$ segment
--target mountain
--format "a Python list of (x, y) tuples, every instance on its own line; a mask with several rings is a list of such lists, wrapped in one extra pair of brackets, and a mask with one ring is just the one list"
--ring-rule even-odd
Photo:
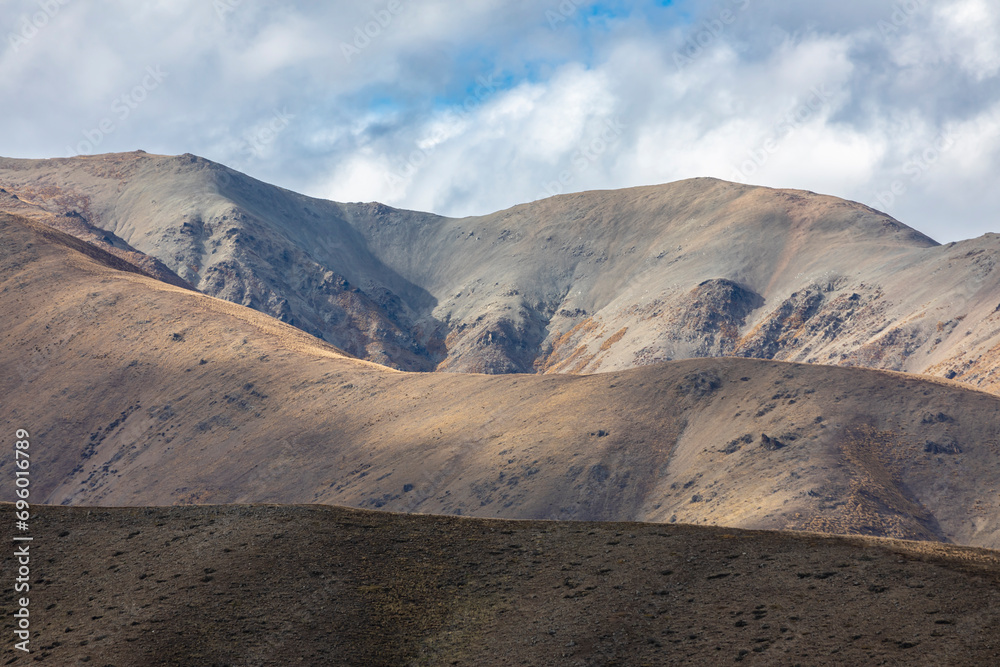
[[(150, 278), (118, 258), (37, 222), (4, 214), (0, 218), (0, 311), (6, 316), (0, 351), (0, 420), (8, 431), (27, 428), (41, 457), (31, 491), (38, 502), (80, 505), (169, 505), (179, 503), (322, 503), (388, 510), (528, 519), (638, 520), (882, 535), (992, 547), (1000, 546), (1000, 522), (995, 493), (1000, 481), (999, 397), (945, 380), (863, 369), (734, 358), (684, 360), (607, 373), (504, 375), (401, 372), (351, 357), (313, 336), (250, 309)], [(12, 453), (0, 451), (0, 476), (12, 473)]]
[[(405, 515), (320, 507), (212, 506), (175, 508), (35, 508), (33, 553), (40, 554), (31, 590), (32, 651), (43, 664), (147, 665), (489, 665), (798, 664), (821, 665), (995, 665), (1000, 648), (994, 631), (1000, 622), (1000, 562), (995, 552), (925, 543), (686, 526), (564, 522), (519, 522)], [(0, 595), (5, 609), (18, 609), (12, 587), (6, 585)], [(10, 640), (0, 650), (4, 663), (18, 658)], [(13, 613), (2, 620), (4, 634), (13, 636)]]
[(866, 367), (946, 376), (988, 390), (996, 389), (1000, 342), (1000, 275), (994, 270), (1000, 239), (995, 235), (943, 246), (886, 215), (859, 204), (808, 192), (745, 186), (711, 179), (555, 197), (484, 216), (455, 219), (372, 204), (341, 204), (308, 197), (266, 184), (196, 156), (157, 156), (139, 153), (47, 160), (0, 159), (0, 187), (62, 220), (68, 215), (157, 260), (202, 292), (262, 311), (329, 342), (355, 356), (400, 369), (500, 373), (584, 373), (622, 370), (665, 360), (730, 356)]

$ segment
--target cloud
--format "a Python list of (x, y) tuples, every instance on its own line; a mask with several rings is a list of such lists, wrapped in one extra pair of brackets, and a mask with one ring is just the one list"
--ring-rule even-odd
[[(5, 107), (4, 155), (49, 158), (84, 148), (106, 118), (115, 126), (92, 145), (94, 152), (133, 150), (204, 155), (285, 187), (340, 200), (370, 200), (453, 215), (484, 213), (560, 191), (623, 187), (707, 175), (773, 186), (809, 189), (867, 202), (944, 241), (995, 230), (1000, 195), (994, 186), (1000, 154), (1000, 12), (987, 0), (823, 0), (809, 4), (769, 0), (568, 2), (407, 0), (268, 3), (260, 0), (83, 3), (76, 0), (8, 0), (0, 31), (0, 91)], [(121, 119), (114, 103), (141, 86), (148, 66), (170, 73)]]
[(962, 0), (936, 8), (935, 15), (942, 26), (941, 40), (943, 50), (956, 60), (960, 67), (978, 82), (996, 76), (1000, 68), (1000, 15), (995, 6), (983, 0)]

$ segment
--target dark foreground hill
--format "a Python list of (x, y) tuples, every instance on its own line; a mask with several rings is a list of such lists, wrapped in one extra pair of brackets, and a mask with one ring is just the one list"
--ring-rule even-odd
[[(326, 343), (250, 309), (148, 278), (121, 261), (60, 232), (9, 216), (0, 216), (0, 309), (6, 320), (0, 335), (0, 423), (8, 434), (21, 427), (33, 435), (33, 497), (52, 504), (145, 506), (184, 503), (321, 503), (390, 510), (527, 519), (639, 520), (866, 534), (1000, 547), (1000, 425), (996, 420), (1000, 398), (952, 382), (870, 370), (731, 358), (690, 360), (594, 375), (487, 375), (401, 372), (350, 358)], [(0, 450), (0, 476), (12, 475), (12, 449)]]
[[(18, 655), (7, 640), (2, 644), (2, 664), (152, 666), (161, 665), (469, 665), (991, 665), (1000, 662), (1000, 559), (996, 552), (923, 543), (697, 527), (615, 523), (523, 522), (390, 514), (311, 505), (113, 509), (36, 507), (32, 525), (31, 656)], [(4, 585), (3, 607), (13, 609), (13, 592)], [(10, 638), (12, 617), (5, 613), (2, 633)]]

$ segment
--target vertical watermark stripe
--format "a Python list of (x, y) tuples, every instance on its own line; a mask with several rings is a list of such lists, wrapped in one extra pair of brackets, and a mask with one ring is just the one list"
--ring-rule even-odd
[[(15, 649), (28, 653), (30, 641), (30, 616), (29, 611), (30, 599), (27, 595), (30, 591), (30, 543), (34, 537), (15, 533), (13, 539), (14, 543), (15, 577), (13, 589), (15, 593), (22, 594), (15, 602), (14, 625)], [(15, 432), (16, 438), (14, 451), (15, 473), (15, 491), (16, 495), (14, 523), (16, 531), (23, 533), (29, 532), (30, 510), (29, 500), (30, 492), (30, 449), (29, 432), (24, 429), (19, 429)]]

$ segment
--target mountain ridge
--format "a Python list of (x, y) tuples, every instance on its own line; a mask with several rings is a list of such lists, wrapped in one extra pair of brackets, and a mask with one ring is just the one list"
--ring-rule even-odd
[[(776, 190), (704, 178), (663, 185), (562, 195), (483, 216), (455, 219), (368, 203), (337, 204), (269, 185), (190, 154), (175, 157), (133, 153), (40, 161), (0, 159), (0, 185), (58, 216), (76, 212), (156, 260), (204, 292), (259, 310), (329, 341), (353, 355), (404, 370), (474, 372), (590, 372), (631, 368), (661, 360), (723, 355), (859, 366), (945, 375), (989, 389), (997, 386), (1000, 338), (992, 308), (1000, 301), (1000, 284), (993, 269), (1000, 242), (994, 235), (944, 246), (870, 207), (804, 191)], [(939, 288), (923, 277), (947, 275)]]

